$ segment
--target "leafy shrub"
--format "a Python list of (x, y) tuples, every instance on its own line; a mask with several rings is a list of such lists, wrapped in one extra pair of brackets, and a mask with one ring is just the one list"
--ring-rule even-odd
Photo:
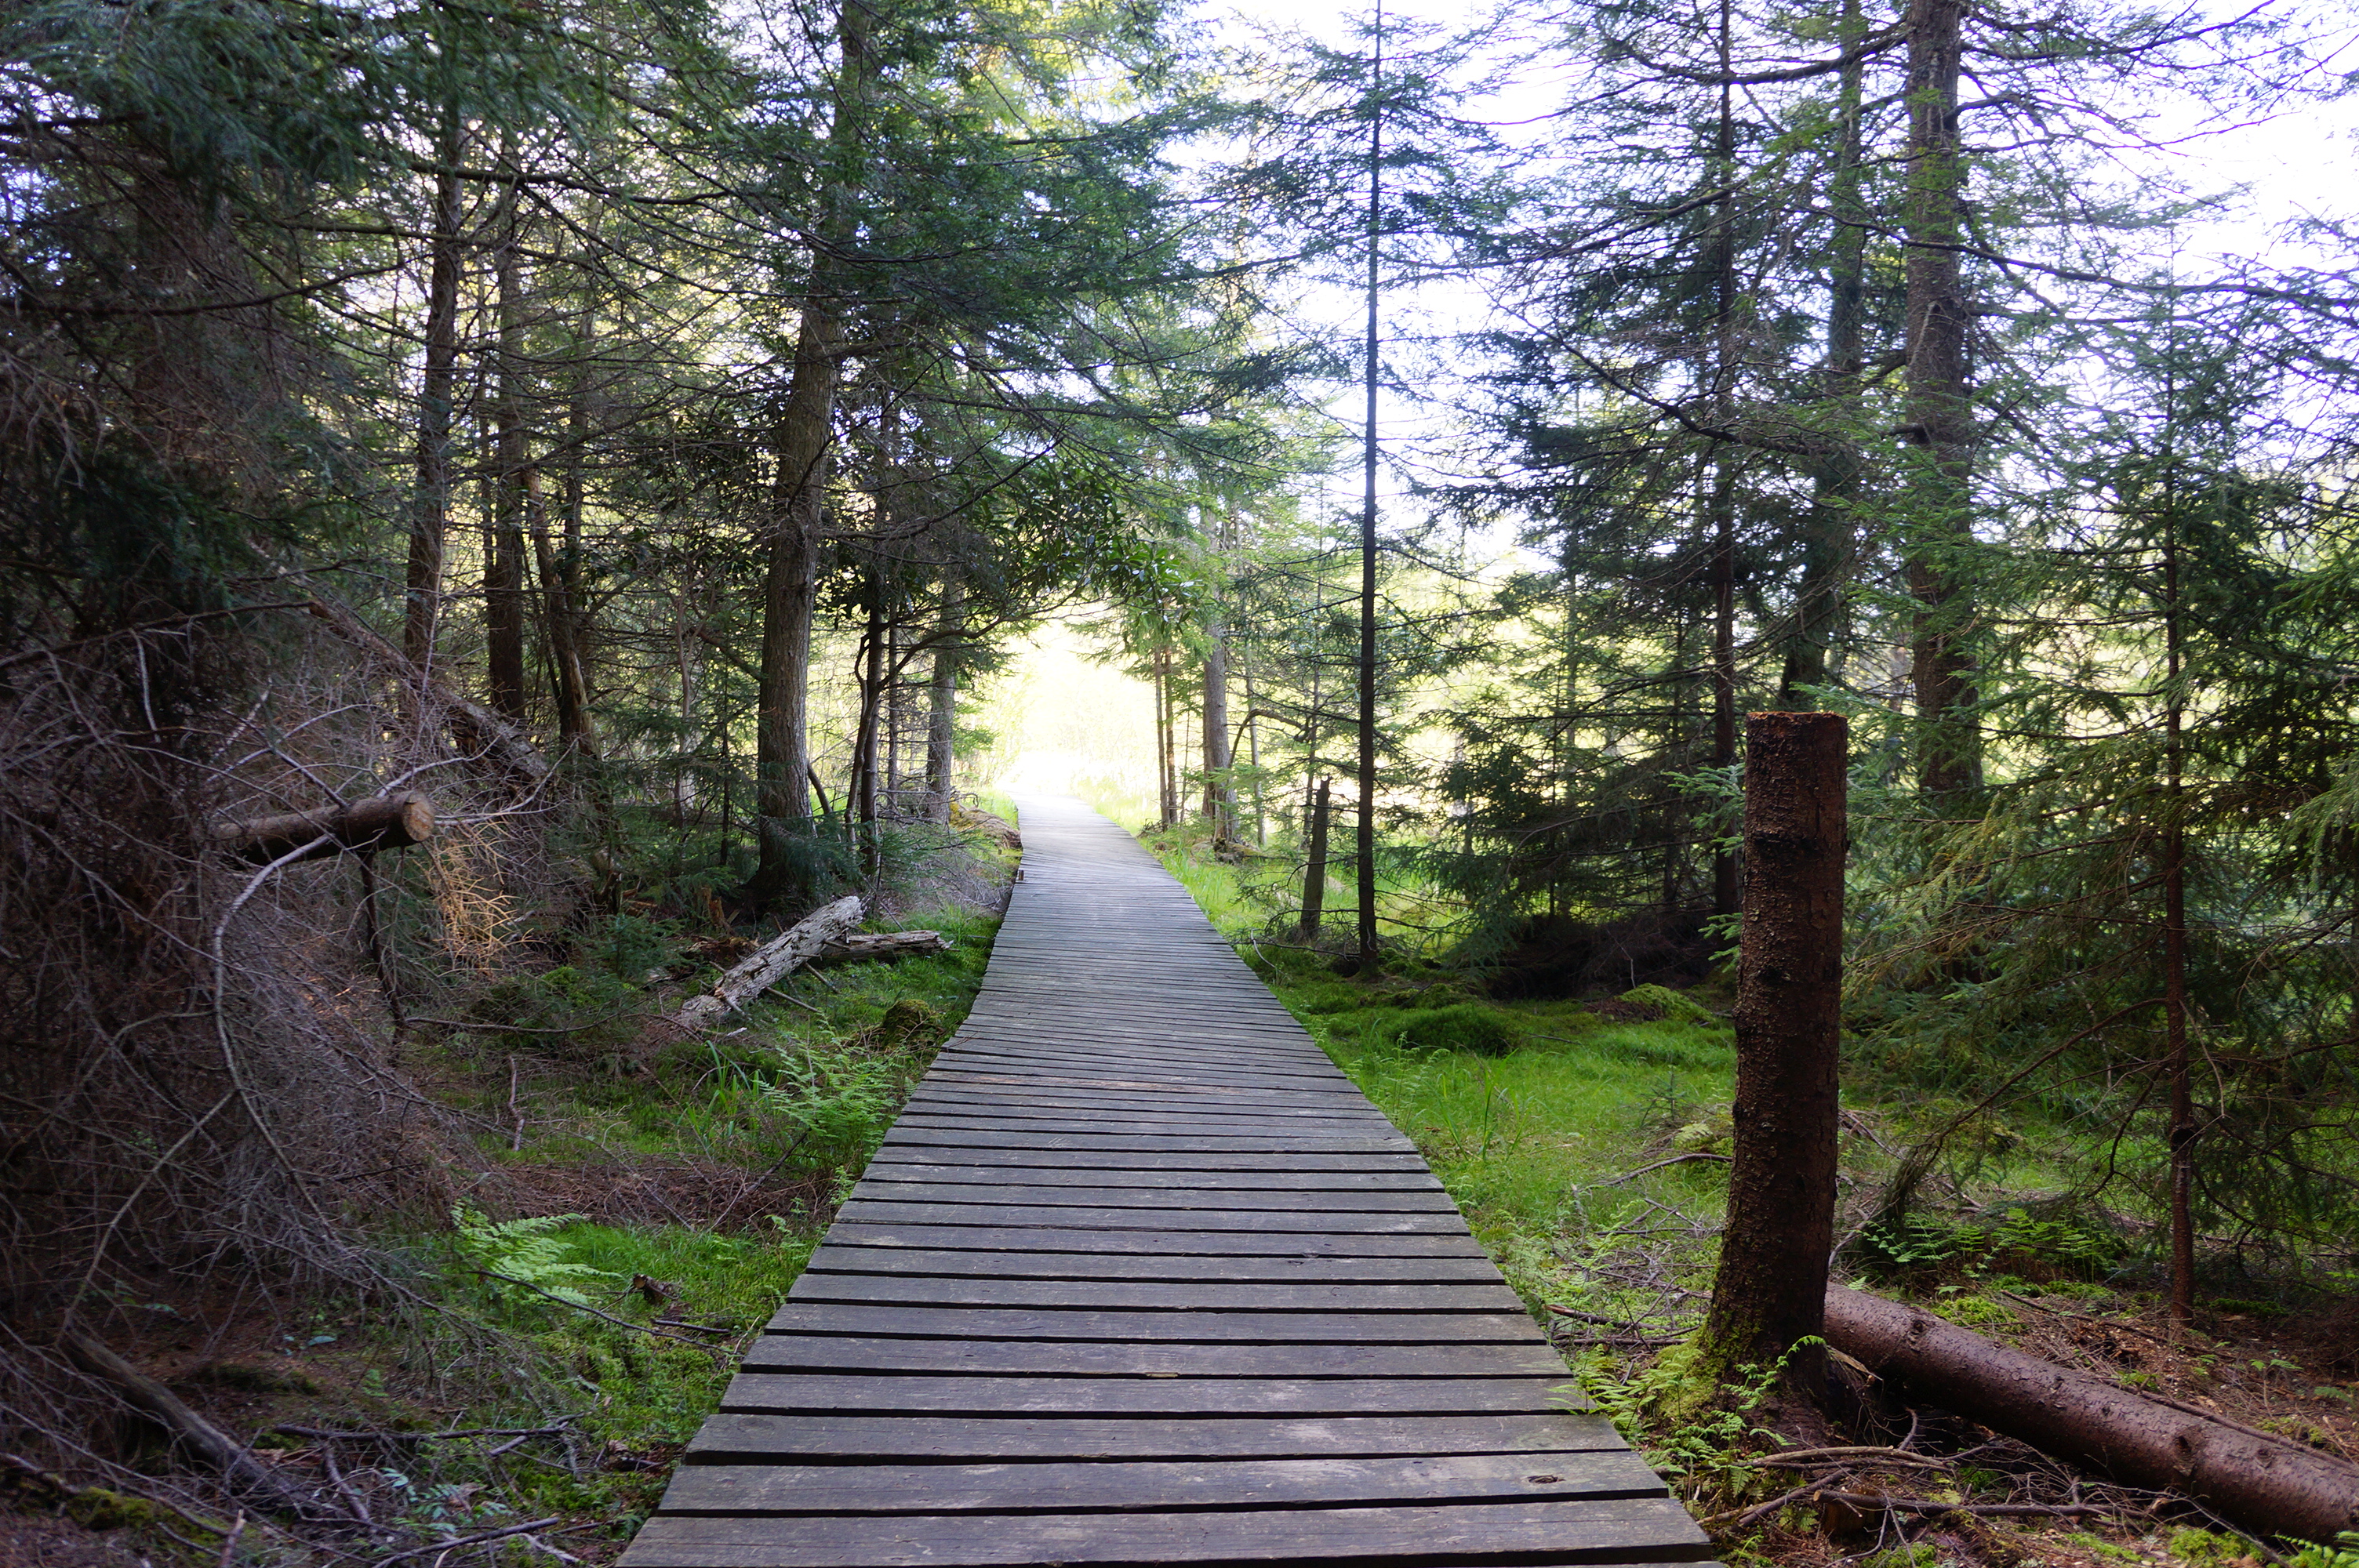
[(882, 1135), (896, 1116), (902, 1098), (899, 1072), (889, 1061), (845, 1053), (811, 1053), (787, 1057), (777, 1078), (763, 1094), (766, 1108), (793, 1131), (792, 1150), (815, 1157), (855, 1155)]
[(569, 1214), (493, 1222), (479, 1211), (462, 1204), (451, 1209), (459, 1251), (471, 1264), (495, 1277), (495, 1287), (520, 1284), (576, 1305), (589, 1305), (582, 1286), (612, 1283), (616, 1276), (571, 1258), (571, 1245), (555, 1236), (557, 1231), (585, 1219), (585, 1215)]
[(1509, 1015), (1479, 1004), (1462, 1003), (1443, 1008), (1413, 1010), (1398, 1017), (1383, 1019), (1375, 1027), (1376, 1039), (1402, 1050), (1434, 1051), (1459, 1051), (1489, 1057), (1506, 1054), (1523, 1047), (1525, 1036)]
[(561, 966), (537, 975), (506, 977), (481, 989), (466, 1005), (466, 1014), (472, 1021), (495, 1027), (490, 1038), (500, 1047), (587, 1058), (619, 1049), (637, 1034), (636, 989), (609, 971)]

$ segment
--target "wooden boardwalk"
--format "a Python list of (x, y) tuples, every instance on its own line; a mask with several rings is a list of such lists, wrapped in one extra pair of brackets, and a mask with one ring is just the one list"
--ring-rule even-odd
[(973, 1014), (938, 1059), (622, 1562), (623, 1568), (979, 1568), (987, 1564), (1524, 1564), (1694, 1562), (1710, 1556), (1704, 1536), (1604, 1420), (1563, 1411), (1565, 1371), (1413, 1148), (1359, 1093), (1216, 935), (1184, 890), (1117, 826), (1066, 799), (1035, 799), (1024, 807), (1025, 867)]

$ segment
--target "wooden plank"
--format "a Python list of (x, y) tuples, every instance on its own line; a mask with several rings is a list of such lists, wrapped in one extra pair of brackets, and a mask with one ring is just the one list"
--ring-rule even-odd
[(978, 1415), (1053, 1414), (1060, 1416), (1194, 1417), (1198, 1416), (1541, 1413), (1558, 1407), (1546, 1381), (1521, 1375), (1484, 1379), (1074, 1377), (786, 1374), (749, 1371), (735, 1375), (722, 1396), (721, 1409), (738, 1413), (903, 1412)]
[(723, 1413), (710, 1418), (689, 1446), (689, 1464), (747, 1464), (821, 1458), (838, 1462), (1054, 1461), (1499, 1454), (1619, 1449), (1627, 1446), (1607, 1421), (1587, 1414), (1323, 1418), (1222, 1418), (1196, 1420), (835, 1415), (813, 1417)]
[(1533, 1454), (1326, 1459), (1103, 1462), (1063, 1465), (690, 1465), (679, 1469), (659, 1507), (666, 1515), (726, 1515), (1136, 1511), (1164, 1509), (1415, 1502), (1430, 1505), (1504, 1499), (1662, 1498), (1665, 1484), (1631, 1452), (1542, 1452)]
[(1265, 1152), (1285, 1154), (1296, 1152), (1343, 1153), (1400, 1152), (1413, 1148), (1397, 1131), (1382, 1137), (1254, 1135), (1250, 1137), (1215, 1134), (1032, 1133), (1005, 1130), (939, 1130), (897, 1126), (887, 1134), (883, 1145), (900, 1149), (941, 1148), (1058, 1150), (1082, 1152)]
[(1414, 1346), (1192, 1344), (1189, 1343), (953, 1340), (920, 1340), (765, 1334), (750, 1346), (742, 1367), (747, 1371), (1072, 1377), (1331, 1378), (1397, 1379), (1513, 1376), (1560, 1382), (1571, 1377), (1562, 1361), (1547, 1345), (1465, 1343)]
[(1191, 1210), (1243, 1216), (1249, 1212), (1297, 1213), (1305, 1216), (1332, 1214), (1402, 1214), (1456, 1215), (1457, 1211), (1446, 1194), (1410, 1191), (1308, 1190), (1291, 1194), (1270, 1189), (1105, 1187), (1094, 1190), (1077, 1184), (920, 1183), (865, 1178), (854, 1187), (853, 1198), (919, 1203), (964, 1203), (1005, 1206), (1118, 1208), (1179, 1212)]
[(662, 1517), (651, 1519), (620, 1560), (620, 1568), (991, 1568), (1047, 1563), (1088, 1563), (1099, 1568), (1188, 1563), (1451, 1563), (1534, 1562), (1568, 1564), (1708, 1561), (1711, 1545), (1681, 1508), (1665, 1498), (1556, 1502), (1498, 1502), (1418, 1507), (999, 1516), (984, 1530), (966, 1515), (802, 1517), (785, 1529), (762, 1519)]
[(1375, 1140), (1387, 1145), (1399, 1135), (1390, 1123), (1381, 1119), (1326, 1118), (1296, 1122), (1212, 1113), (1137, 1115), (1010, 1110), (1002, 1113), (935, 1111), (908, 1111), (896, 1122), (896, 1131), (904, 1133), (1004, 1132), (1037, 1137), (1065, 1135), (1178, 1138), (1210, 1148), (1238, 1146), (1267, 1148), (1334, 1140)]
[(959, 1184), (1062, 1185), (1202, 1191), (1227, 1189), (1357, 1192), (1441, 1192), (1441, 1184), (1428, 1173), (1413, 1172), (1234, 1172), (1213, 1169), (1180, 1171), (996, 1165), (879, 1161), (871, 1163), (864, 1179), (885, 1183), (943, 1182)]
[[(1073, 1228), (1098, 1227), (1130, 1229), (1463, 1235), (1465, 1222), (1454, 1212), (1239, 1207), (1189, 1209), (1161, 1204), (1130, 1206), (1038, 1203), (905, 1202), (857, 1194), (839, 1211), (842, 1217), (866, 1223), (965, 1224), (994, 1227), (1026, 1227), (1049, 1224)], [(1116, 1199), (1122, 1195), (1110, 1191), (1100, 1197)]]
[(828, 1233), (828, 1242), (854, 1246), (1023, 1251), (1065, 1251), (1082, 1245), (1096, 1252), (1164, 1253), (1206, 1255), (1287, 1254), (1313, 1257), (1405, 1258), (1485, 1257), (1480, 1247), (1464, 1235), (1365, 1235), (1315, 1232), (1236, 1232), (1123, 1230), (1096, 1227), (1071, 1229), (1044, 1225), (1026, 1227), (881, 1226), (840, 1220)]
[[(951, 1163), (1111, 1171), (1178, 1171), (1371, 1172), (1430, 1173), (1417, 1153), (1295, 1154), (1230, 1151), (1218, 1152), (1186, 1151), (1133, 1152), (1077, 1152), (1067, 1150), (965, 1150), (946, 1161)], [(944, 1162), (944, 1156), (919, 1149), (886, 1146), (871, 1161), (869, 1170), (884, 1165)]]
[(952, 1339), (1062, 1339), (1078, 1341), (1303, 1343), (1346, 1345), (1497, 1343), (1527, 1344), (1543, 1342), (1529, 1317), (1521, 1313), (1391, 1313), (1340, 1314), (1203, 1311), (1155, 1312), (1016, 1308), (967, 1309), (948, 1305), (849, 1304), (788, 1300), (768, 1323), (769, 1332)]
[(929, 1276), (945, 1279), (994, 1278), (1044, 1278), (1068, 1280), (1398, 1282), (1403, 1281), (1498, 1283), (1500, 1273), (1487, 1258), (1316, 1258), (1296, 1255), (1105, 1254), (1082, 1249), (1078, 1233), (1072, 1249), (1055, 1253), (871, 1248), (832, 1241), (813, 1253), (806, 1272)]
[(1109, 1310), (1300, 1312), (1310, 1313), (1502, 1313), (1518, 1310), (1519, 1299), (1504, 1284), (1467, 1283), (1355, 1284), (1320, 1282), (1253, 1284), (1101, 1281), (903, 1279), (884, 1276), (806, 1274), (798, 1279), (788, 1299), (889, 1304), (915, 1303), (980, 1307)]

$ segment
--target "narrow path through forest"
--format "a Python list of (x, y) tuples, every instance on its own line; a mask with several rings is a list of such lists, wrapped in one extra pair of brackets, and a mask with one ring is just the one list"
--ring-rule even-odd
[(623, 1561), (624, 1568), (796, 1568), (1049, 1563), (1596, 1563), (1701, 1561), (1710, 1545), (1660, 1481), (1602, 1418), (1564, 1411), (1566, 1373), (1410, 1143), (1374, 1108), (1219, 937), (1182, 888), (1116, 825), (1066, 798), (1024, 801), (1025, 866), (973, 1011), (933, 1066)]

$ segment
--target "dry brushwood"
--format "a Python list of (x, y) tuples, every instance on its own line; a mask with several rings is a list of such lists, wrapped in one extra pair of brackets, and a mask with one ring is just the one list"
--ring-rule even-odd
[(2116, 1387), (2091, 1376), (2002, 1346), (1919, 1309), (1837, 1286), (1826, 1294), (1825, 1338), (1883, 1378), (1903, 1383), (1912, 1393), (2055, 1455), (2100, 1470), (2130, 1486), (2180, 1492), (2245, 1528), (2322, 1542), (2359, 1527), (2359, 1467), (2288, 1440), (2273, 1438)]

